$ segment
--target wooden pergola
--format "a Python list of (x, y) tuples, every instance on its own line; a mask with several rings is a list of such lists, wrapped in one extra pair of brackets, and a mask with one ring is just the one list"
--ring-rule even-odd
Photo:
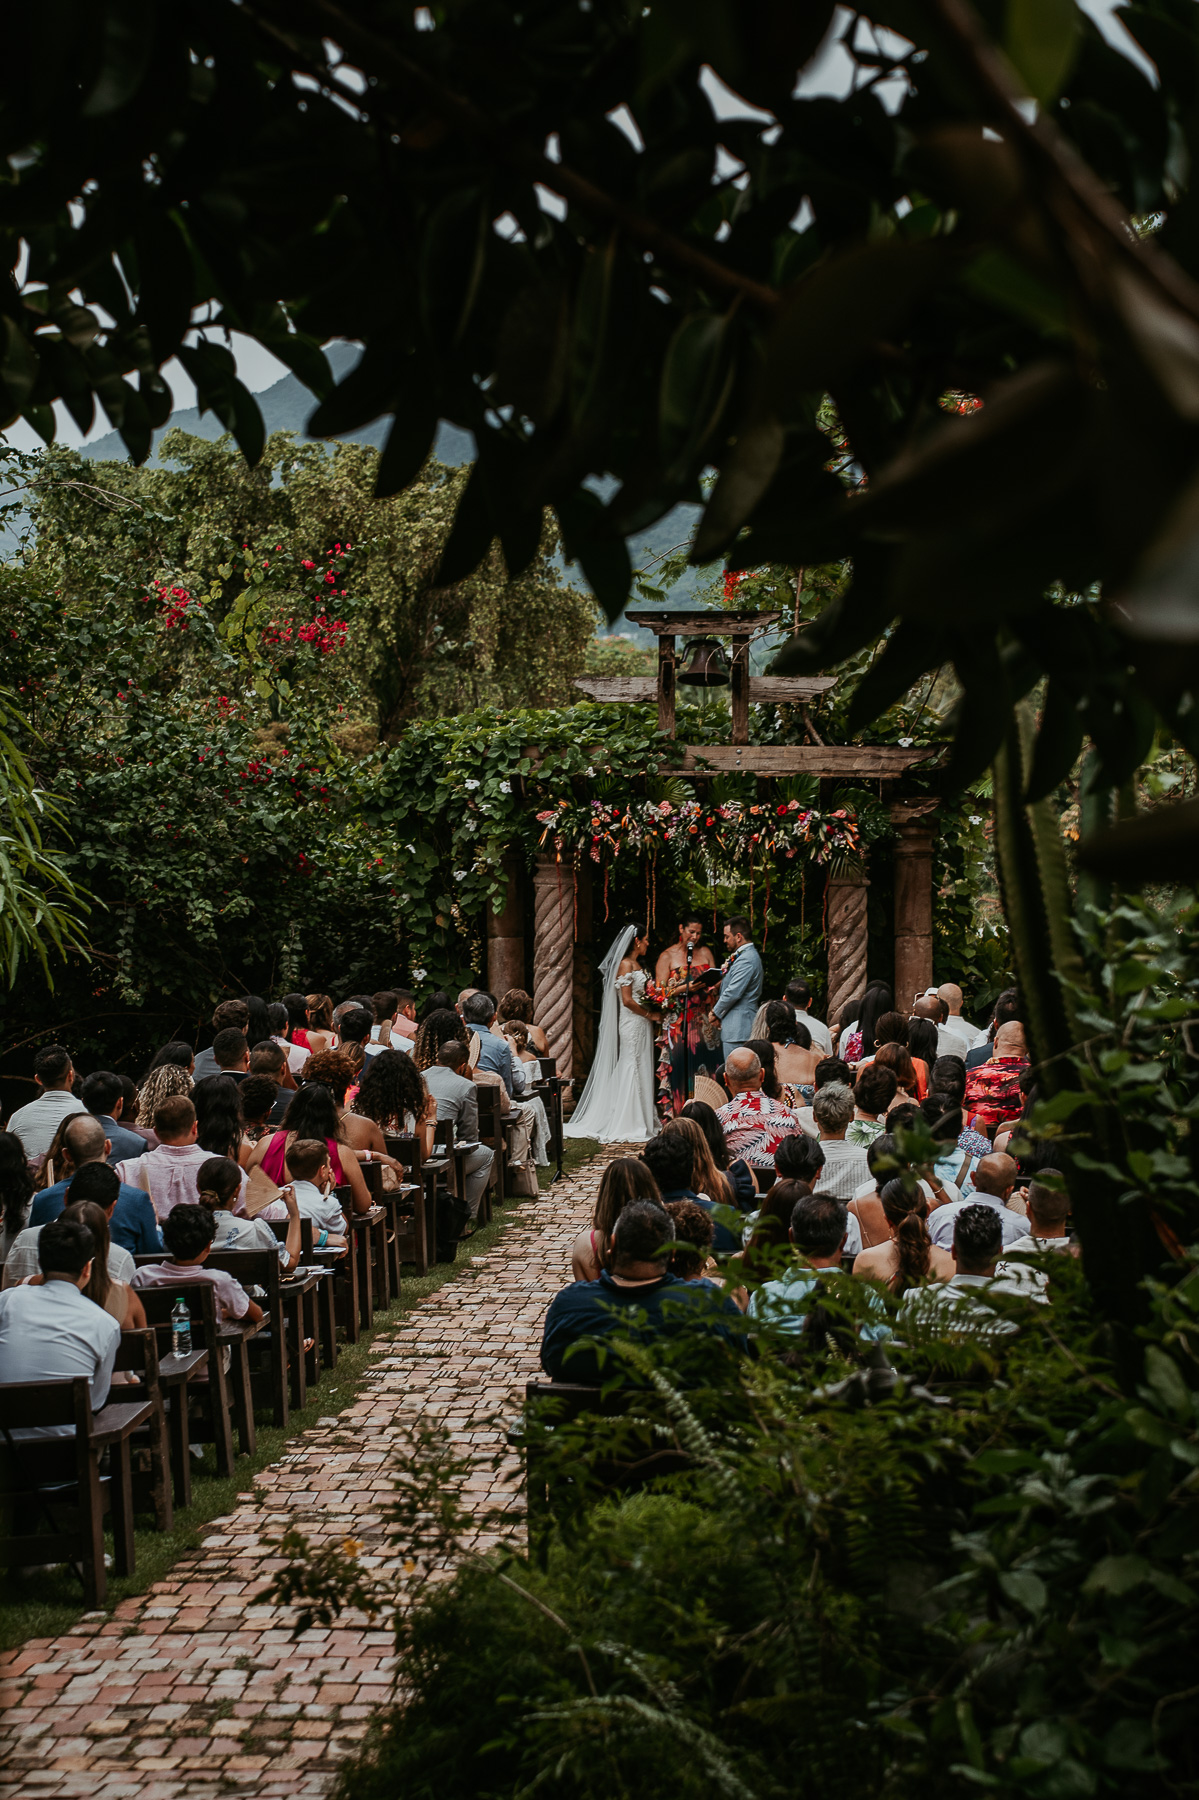
[[(885, 786), (937, 753), (924, 747), (825, 745), (808, 718), (807, 705), (835, 686), (835, 677), (758, 677), (750, 672), (750, 644), (780, 622), (780, 612), (686, 608), (630, 611), (625, 617), (656, 635), (658, 655), (657, 676), (580, 677), (574, 685), (597, 702), (657, 703), (659, 730), (676, 739), (676, 694), (681, 662), (698, 637), (726, 642), (731, 719), (730, 743), (722, 746), (678, 744), (678, 758), (664, 773), (677, 773), (698, 784), (716, 775), (746, 772), (765, 778), (807, 775), (833, 780), (852, 778)], [(590, 887), (550, 854), (538, 856), (534, 871), (533, 995), (536, 1014), (564, 1077), (585, 1073), (592, 1049), (592, 982), (595, 964)], [(901, 1007), (930, 983), (932, 972), (932, 815), (937, 798), (893, 799), (889, 812), (896, 831), (894, 854), (895, 995)], [(828, 1018), (864, 990), (866, 979), (868, 874), (864, 866), (852, 875), (829, 878), (827, 912)], [(488, 986), (498, 995), (513, 986), (526, 988), (523, 871), (515, 858), (509, 861), (507, 901), (501, 913), (488, 916)], [(797, 746), (755, 746), (748, 743), (751, 704), (798, 704), (808, 741)]]

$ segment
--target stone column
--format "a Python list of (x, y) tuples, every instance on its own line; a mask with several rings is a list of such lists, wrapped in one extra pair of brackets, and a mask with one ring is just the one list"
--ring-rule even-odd
[(589, 1072), (594, 1053), (596, 1032), (596, 1017), (594, 997), (594, 979), (596, 960), (593, 936), (593, 873), (595, 865), (585, 858), (581, 863), (575, 878), (575, 935), (573, 965), (574, 1010), (573, 1015), (573, 1071), (576, 1077), (583, 1077)]
[(933, 967), (932, 898), (932, 848), (935, 831), (930, 815), (938, 803), (932, 799), (923, 798), (911, 802), (898, 801), (891, 806), (891, 817), (897, 832), (894, 847), (895, 1006), (906, 1013), (915, 997), (931, 984)]
[(830, 877), (827, 888), (826, 935), (828, 958), (828, 992), (826, 1017), (831, 1029), (838, 1021), (841, 1008), (864, 994), (866, 983), (868, 932), (867, 912), (869, 883), (864, 866), (840, 876)]
[(506, 880), (506, 895), (502, 909), (498, 914), (489, 907), (486, 920), (487, 940), (487, 985), (498, 1001), (510, 988), (526, 988), (523, 861), (510, 852), (504, 859), (504, 873)]
[(556, 1059), (558, 1074), (568, 1081), (573, 1073), (574, 951), (574, 888), (572, 867), (558, 862), (552, 854), (537, 855), (534, 872), (534, 1017), (547, 1035), (550, 1054)]

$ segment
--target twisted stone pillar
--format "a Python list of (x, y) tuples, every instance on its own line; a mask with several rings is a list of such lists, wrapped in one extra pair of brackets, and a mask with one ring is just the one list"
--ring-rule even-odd
[(897, 829), (894, 850), (895, 966), (894, 995), (896, 1007), (906, 1013), (913, 1001), (931, 984), (933, 965), (932, 858), (934, 827), (929, 817), (937, 802), (922, 798), (912, 802), (896, 802), (891, 809), (891, 818)]
[(506, 894), (502, 910), (498, 914), (487, 908), (487, 980), (489, 989), (499, 1000), (509, 989), (525, 989), (525, 929), (523, 860), (510, 852), (504, 859)]
[(594, 865), (584, 858), (575, 877), (575, 935), (573, 961), (574, 1012), (573, 1017), (573, 1071), (576, 1078), (584, 1077), (590, 1070), (594, 1054), (596, 1031), (594, 984), (596, 958), (593, 934)]
[(540, 854), (536, 859), (534, 873), (534, 1016), (548, 1038), (549, 1052), (556, 1060), (559, 1075), (569, 1081), (573, 1072), (574, 950), (574, 889), (572, 868), (558, 862), (553, 855)]
[(826, 935), (828, 958), (828, 984), (827, 1017), (830, 1027), (837, 1023), (842, 1008), (849, 1002), (862, 996), (866, 986), (868, 931), (867, 911), (869, 883), (864, 867), (844, 875), (829, 878), (827, 892)]

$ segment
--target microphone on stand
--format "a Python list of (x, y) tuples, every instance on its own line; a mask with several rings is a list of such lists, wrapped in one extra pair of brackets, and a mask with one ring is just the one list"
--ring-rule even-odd
[(689, 1101), (691, 1097), (690, 1084), (691, 1075), (690, 1064), (690, 1008), (692, 1003), (691, 982), (691, 969), (694, 947), (689, 937), (685, 947), (686, 967), (686, 981), (681, 1023), (684, 1043), (684, 1056), (683, 1063), (684, 1079), (683, 1086), (685, 1101)]

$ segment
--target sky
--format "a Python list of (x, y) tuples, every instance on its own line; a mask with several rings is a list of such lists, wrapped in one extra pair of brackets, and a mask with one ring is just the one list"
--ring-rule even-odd
[[(839, 6), (825, 45), (802, 76), (797, 92), (810, 96), (825, 94), (838, 98), (849, 90), (854, 64), (837, 38), (849, 10)], [(250, 338), (235, 332), (229, 338), (241, 379), (252, 392), (260, 392), (288, 373), (285, 365)], [(1082, 10), (1092, 17), (1106, 38), (1156, 80), (1156, 72), (1113, 13), (1122, 0), (1078, 0)], [(55, 405), (59, 441), (72, 446), (106, 435), (113, 427), (98, 406), (96, 421), (85, 439), (60, 402)], [(754, 116), (752, 110), (708, 71), (704, 86), (718, 117)], [(172, 359), (162, 371), (172, 391), (176, 411), (195, 406), (195, 389), (179, 363)], [(22, 420), (3, 434), (16, 448), (28, 450), (41, 446), (41, 438)]]

